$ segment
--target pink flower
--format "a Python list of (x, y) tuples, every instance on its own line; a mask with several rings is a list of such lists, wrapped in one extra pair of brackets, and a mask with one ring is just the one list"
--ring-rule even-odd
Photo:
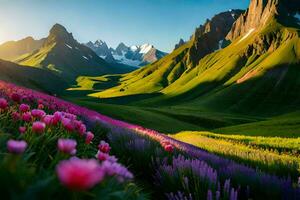
[(62, 122), (63, 127), (68, 131), (70, 132), (74, 131), (74, 126), (71, 120), (67, 118), (62, 118), (61, 122)]
[(23, 113), (30, 111), (30, 106), (26, 104), (22, 104), (19, 106), (19, 110)]
[(117, 162), (117, 158), (114, 156), (110, 156), (109, 154), (101, 152), (102, 151), (98, 151), (96, 155), (96, 158), (100, 161), (106, 161), (106, 160), (112, 163)]
[(26, 142), (22, 140), (23, 141), (19, 141), (10, 139), (11, 140), (8, 140), (7, 144), (7, 148), (10, 153), (17, 154), (22, 154), (25, 150), (27, 146), (27, 143)]
[(7, 108), (8, 107), (8, 103), (6, 99), (2, 98), (0, 98), (0, 109), (4, 109), (3, 110)]
[(61, 112), (56, 112), (53, 114), (52, 125), (57, 125), (59, 121), (60, 122), (62, 118), (62, 116)]
[(37, 102), (39, 104), (43, 104), (45, 102), (41, 99), (38, 99)]
[(77, 129), (79, 129), (82, 123), (81, 121), (75, 120), (72, 122), (74, 123), (74, 127)]
[(86, 144), (90, 144), (94, 137), (94, 134), (93, 133), (89, 131), (89, 132), (86, 133), (86, 137), (85, 142)]
[(12, 115), (13, 120), (16, 121), (20, 120), (21, 117), (19, 113), (17, 112), (13, 112)]
[(14, 92), (11, 96), (11, 99), (16, 102), (19, 103), (20, 102), (22, 98), (19, 94), (15, 93)]
[(169, 144), (164, 146), (165, 151), (170, 152), (170, 153), (173, 152), (174, 149), (172, 145)]
[(102, 168), (99, 163), (95, 160), (93, 159), (88, 160), (84, 159), (72, 158), (69, 160), (62, 161), (57, 165), (56, 170), (56, 171), (58, 178), (63, 185), (72, 190), (76, 190), (78, 191), (90, 189), (103, 180), (104, 176), (104, 172)]
[(106, 153), (103, 153), (100, 151), (99, 150), (96, 156), (98, 160), (103, 161), (107, 160), (109, 157), (110, 156)]
[(76, 140), (70, 139), (59, 139), (58, 142), (58, 150), (66, 154), (73, 155), (77, 154), (76, 153), (76, 148), (77, 144)]
[(101, 140), (99, 146), (98, 144), (98, 148), (101, 152), (105, 153), (109, 153), (110, 149), (111, 149), (109, 145), (109, 144), (102, 140), (102, 142)]
[(26, 122), (30, 122), (32, 119), (31, 113), (29, 112), (25, 112), (27, 113), (23, 113), (22, 116), (22, 120)]
[(40, 118), (39, 119), (43, 118), (46, 114), (43, 110), (37, 109), (33, 109), (31, 112), (32, 116), (36, 118)]
[(36, 121), (38, 122), (34, 122), (32, 125), (32, 130), (34, 133), (38, 133), (40, 134), (44, 132), (45, 130), (46, 124), (44, 122)]
[(19, 130), (20, 134), (24, 134), (26, 131), (26, 127), (22, 126), (18, 128), (20, 129)]
[(83, 136), (86, 132), (86, 126), (83, 124), (81, 124), (78, 131), (81, 136)]
[(39, 104), (38, 107), (38, 109), (44, 109), (44, 105), (43, 104)]
[(48, 115), (44, 116), (42, 121), (48, 126), (53, 125), (53, 117), (54, 119), (53, 115)]
[(161, 145), (163, 146), (170, 145), (170, 142), (165, 140), (163, 141), (161, 141)]
[(57, 117), (57, 119), (59, 122), (62, 118), (62, 113), (57, 111), (53, 114), (56, 119)]

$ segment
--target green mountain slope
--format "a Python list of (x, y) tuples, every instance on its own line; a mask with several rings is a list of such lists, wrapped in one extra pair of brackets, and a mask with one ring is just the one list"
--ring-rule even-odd
[(31, 37), (27, 37), (23, 39), (18, 41), (12, 41), (6, 42), (0, 45), (0, 59), (8, 60), (11, 61), (18, 58), (20, 56), (24, 54), (30, 53), (40, 48), (43, 44), (45, 39), (36, 40)]
[[(281, 1), (275, 0), (262, 1), (258, 0), (252, 0), (248, 10), (238, 18), (226, 38), (232, 43), (225, 48), (201, 57), (198, 63), (195, 58), (192, 63), (190, 51), (195, 44), (194, 38), (164, 58), (153, 64), (124, 76), (120, 81), (121, 85), (101, 92), (91, 94), (91, 96), (105, 98), (146, 93), (160, 93), (160, 96), (143, 101), (142, 103), (150, 105), (165, 104), (182, 104), (197, 107), (203, 107), (215, 110), (242, 112), (249, 114), (255, 114), (262, 113), (266, 115), (271, 115), (300, 109), (300, 56), (299, 19), (295, 15), (300, 7), (299, 2), (292, 0)], [(290, 7), (291, 2), (298, 8)]]
[(29, 67), (27, 66), (23, 66), (10, 62), (2, 60), (0, 60), (0, 80), (2, 80), (17, 84), (22, 86), (31, 88), (43, 91), (54, 94), (61, 92), (62, 92), (63, 88), (67, 88), (67, 83), (53, 72), (36, 68)]
[(99, 94), (93, 94), (92, 96), (106, 97), (130, 95), (135, 94), (156, 92), (170, 85), (187, 72), (195, 68), (200, 59), (206, 55), (215, 51), (221, 48), (225, 45), (225, 38), (235, 20), (239, 17), (242, 12), (241, 10), (232, 10), (230, 11), (221, 13), (215, 16), (210, 20), (207, 21), (204, 25), (197, 28), (190, 41), (178, 48), (173, 52), (162, 59), (152, 64), (135, 71), (125, 76), (121, 80), (121, 84), (120, 86)]
[(48, 69), (62, 75), (61, 76), (65, 78), (63, 79), (74, 81), (77, 76), (82, 75), (90, 76), (111, 73), (122, 73), (131, 71), (133, 68), (127, 66), (123, 66), (118, 64), (114, 65), (110, 65), (101, 58), (94, 53), (91, 49), (79, 43), (73, 38), (72, 33), (68, 33), (66, 29), (60, 24), (55, 24), (51, 29), (49, 35), (46, 39), (42, 47), (32, 53), (23, 55), (14, 61), (20, 64), (44, 69)]

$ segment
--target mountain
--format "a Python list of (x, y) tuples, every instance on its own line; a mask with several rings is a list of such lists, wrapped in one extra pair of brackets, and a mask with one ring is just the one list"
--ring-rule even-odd
[(45, 70), (37, 68), (34, 68), (26, 66), (22, 66), (8, 61), (0, 60), (0, 80), (6, 81), (30, 88), (35, 89), (49, 93), (54, 94), (64, 91), (62, 90), (67, 87), (67, 83), (60, 77), (56, 74), (50, 71)]
[(110, 63), (115, 63), (116, 61), (113, 56), (112, 57), (111, 51), (105, 42), (101, 40), (98, 40), (93, 43), (94, 42), (89, 41), (86, 45), (87, 46), (93, 50), (96, 54), (105, 60)]
[(112, 63), (121, 63), (127, 65), (138, 67), (151, 63), (152, 63), (160, 59), (166, 55), (168, 54), (157, 49), (152, 45), (150, 44), (136, 45), (128, 47), (123, 43), (122, 42), (115, 48), (117, 49), (109, 48), (105, 42), (101, 40), (98, 40), (94, 42), (94, 43), (90, 41), (86, 45), (96, 52), (98, 56), (99, 56), (107, 61), (107, 62)]
[(177, 44), (175, 45), (174, 50), (178, 49), (180, 47), (186, 43), (186, 42), (181, 38)]
[(166, 105), (179, 104), (225, 112), (235, 112), (247, 114), (270, 116), (300, 109), (300, 26), (299, 12), (300, 4), (299, 0), (251, 0), (248, 10), (240, 15), (240, 11), (233, 10), (217, 15), (202, 26), (197, 28), (190, 41), (180, 47), (164, 58), (155, 63), (135, 71), (122, 77), (118, 86), (99, 93), (90, 94), (92, 96), (106, 98), (145, 94), (156, 94), (156, 97), (145, 100), (139, 103), (151, 105), (166, 104)]
[(68, 80), (74, 80), (77, 76), (82, 75), (93, 76), (101, 74), (114, 73), (122, 73), (130, 71), (130, 69), (116, 65), (111, 65), (101, 58), (92, 50), (84, 45), (81, 44), (74, 39), (72, 33), (67, 32), (66, 28), (59, 24), (55, 24), (51, 29), (48, 36), (45, 40), (43, 44), (40, 48), (29, 54), (24, 55), (15, 60), (18, 64), (52, 70), (59, 74)]
[(42, 45), (45, 39), (36, 40), (31, 37), (27, 37), (23, 39), (18, 41), (9, 41), (4, 43), (0, 45), (0, 59), (9, 60), (9, 61), (13, 60), (22, 55), (25, 54), (33, 52), (35, 50), (39, 49)]
[(192, 70), (202, 57), (223, 47), (223, 42), (221, 46), (219, 41), (224, 41), (226, 36), (236, 19), (244, 12), (240, 10), (230, 10), (232, 11), (223, 12), (214, 16), (211, 20), (207, 20), (205, 24), (198, 27), (195, 31), (190, 40), (176, 49), (170, 54), (152, 64), (137, 70), (127, 75), (121, 79), (121, 83), (119, 86), (95, 95), (96, 96), (100, 95), (102, 97), (117, 96), (132, 95), (136, 94), (158, 92), (172, 84), (183, 75)]

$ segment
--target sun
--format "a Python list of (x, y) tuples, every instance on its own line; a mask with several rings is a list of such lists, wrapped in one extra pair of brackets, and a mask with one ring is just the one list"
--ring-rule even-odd
[(3, 42), (7, 41), (8, 37), (9, 33), (8, 35), (7, 32), (4, 30), (0, 28), (0, 44), (5, 43)]

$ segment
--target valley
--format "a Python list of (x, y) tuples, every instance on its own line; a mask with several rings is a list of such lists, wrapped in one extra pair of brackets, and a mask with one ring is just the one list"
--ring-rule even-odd
[[(300, 3), (296, 0), (249, 0), (249, 5), (243, 9), (229, 9), (217, 12), (197, 25), (186, 40), (179, 35), (170, 52), (161, 49), (162, 45), (155, 42), (152, 36), (138, 37), (141, 32), (145, 33), (157, 27), (150, 23), (157, 17), (152, 15), (149, 24), (142, 23), (128, 34), (127, 26), (123, 34), (113, 30), (138, 21), (122, 22), (115, 15), (110, 17), (120, 27), (110, 25), (107, 21), (101, 21), (111, 28), (111, 32), (107, 32), (106, 27), (96, 25), (100, 19), (87, 21), (94, 24), (85, 30), (76, 28), (74, 24), (67, 28), (56, 22), (44, 37), (36, 40), (31, 36), (18, 40), (4, 42), (0, 47), (0, 161), (0, 189), (10, 199), (38, 199), (46, 196), (53, 197), (59, 194), (59, 199), (98, 199), (104, 197), (108, 199), (228, 200), (277, 199), (300, 200), (300, 39)], [(83, 31), (94, 37), (96, 29), (105, 40), (83, 37)], [(178, 27), (172, 23), (175, 32), (185, 24), (178, 17)], [(15, 185), (18, 191), (16, 196), (12, 196), (11, 187)], [(160, 37), (165, 40), (174, 33), (168, 32)], [(127, 38), (140, 38), (134, 43)], [(160, 23), (167, 27), (162, 17)], [(18, 149), (13, 145), (23, 145)], [(87, 14), (95, 16), (100, 13)]]

